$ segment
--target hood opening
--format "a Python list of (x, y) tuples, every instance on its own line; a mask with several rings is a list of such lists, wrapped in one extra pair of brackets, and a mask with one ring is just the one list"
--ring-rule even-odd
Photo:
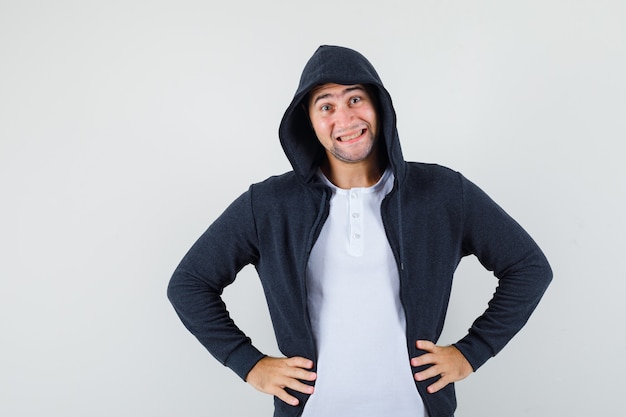
[(296, 92), (282, 119), (279, 130), (279, 138), (284, 151), (298, 177), (305, 183), (314, 182), (317, 169), (326, 156), (325, 151), (314, 133), (306, 108), (306, 100), (310, 91), (317, 86), (329, 83), (348, 85), (363, 84), (374, 99), (379, 126), (378, 139), (380, 154), (385, 156), (397, 178), (402, 174), (403, 162), (396, 127), (396, 120), (391, 98), (371, 63), (359, 52), (344, 47), (323, 45), (318, 48), (305, 66)]

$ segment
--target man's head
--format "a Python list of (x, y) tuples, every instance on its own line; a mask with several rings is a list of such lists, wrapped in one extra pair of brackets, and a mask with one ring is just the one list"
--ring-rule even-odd
[[(395, 114), (390, 96), (371, 63), (357, 51), (344, 47), (323, 45), (318, 48), (306, 64), (301, 76), (297, 90), (282, 119), (279, 131), (281, 144), (296, 174), (305, 182), (317, 181), (317, 171), (329, 162), (338, 162), (340, 167), (354, 169), (362, 162), (378, 161), (378, 169), (390, 165), (398, 177), (402, 176), (404, 168), (401, 163), (403, 159), (397, 133)], [(346, 138), (359, 132), (363, 137), (356, 136), (351, 143)], [(324, 100), (334, 99), (326, 108), (320, 105)], [(323, 110), (333, 110), (326, 114)]]
[(327, 83), (315, 87), (308, 95), (305, 104), (312, 127), (319, 141), (326, 151), (328, 158), (332, 158), (341, 163), (354, 163), (376, 159), (376, 154), (378, 130), (378, 117), (376, 109), (376, 98), (370, 87), (361, 84), (349, 85)]

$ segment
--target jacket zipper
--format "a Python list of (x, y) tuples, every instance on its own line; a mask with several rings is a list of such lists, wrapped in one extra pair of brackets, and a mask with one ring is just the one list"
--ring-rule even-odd
[[(401, 205), (402, 201), (400, 192), (398, 190), (398, 181), (396, 178), (394, 186), (390, 193), (386, 196), (381, 204), (381, 216), (387, 239), (395, 259), (398, 270), (399, 278), (399, 297), (405, 316), (405, 338), (407, 345), (407, 353), (410, 361), (410, 344), (416, 342), (409, 340), (408, 329), (408, 324), (409, 318), (403, 294), (403, 283), (406, 279), (405, 276), (403, 250), (404, 250), (401, 226), (402, 218), (402, 212)], [(394, 196), (397, 193), (398, 210), (397, 237), (393, 233), (393, 227), (387, 224), (385, 213), (388, 209), (391, 200)], [(421, 386), (414, 382), (415, 385), (429, 416), (433, 416), (427, 399), (427, 393), (422, 392)]]
[[(306, 318), (305, 326), (308, 334), (313, 343), (314, 358), (310, 358), (314, 361), (315, 368), (317, 368), (318, 353), (312, 328), (308, 304), (308, 294), (306, 276), (307, 267), (311, 251), (321, 232), (323, 226), (328, 217), (329, 207), (329, 191), (323, 186), (322, 193), (321, 202), (318, 215), (313, 226), (312, 234), (306, 248), (306, 256), (301, 268), (302, 274), (301, 280), (303, 284), (304, 292), (302, 295)], [(296, 417), (300, 417), (304, 410), (305, 402), (301, 407)]]

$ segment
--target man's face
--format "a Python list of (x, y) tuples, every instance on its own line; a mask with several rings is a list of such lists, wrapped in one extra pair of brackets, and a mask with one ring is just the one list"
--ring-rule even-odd
[(311, 122), (318, 139), (326, 150), (328, 157), (346, 163), (354, 163), (369, 160), (375, 160), (375, 148), (377, 133), (377, 115), (373, 99), (363, 86), (359, 84), (350, 86), (335, 84), (324, 84), (314, 89), (309, 96), (308, 111)]

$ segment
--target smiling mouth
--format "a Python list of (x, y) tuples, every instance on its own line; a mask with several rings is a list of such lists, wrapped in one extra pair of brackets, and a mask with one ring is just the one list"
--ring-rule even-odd
[(351, 135), (345, 136), (341, 136), (337, 137), (337, 140), (341, 142), (349, 142), (354, 140), (360, 137), (365, 133), (366, 129), (362, 129), (358, 131)]

